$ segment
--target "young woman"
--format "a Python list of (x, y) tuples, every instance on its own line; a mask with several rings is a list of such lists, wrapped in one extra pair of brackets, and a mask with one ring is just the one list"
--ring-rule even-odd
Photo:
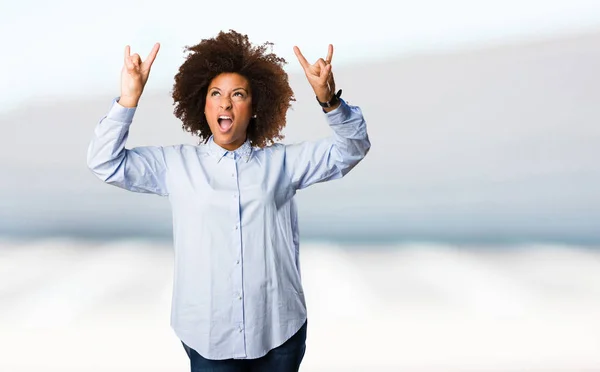
[(286, 61), (267, 51), (271, 44), (253, 45), (246, 36), (230, 30), (188, 48), (189, 54), (176, 75), (173, 93), (176, 115), (182, 122), (183, 129), (199, 137), (199, 145), (152, 146), (125, 148), (129, 128), (159, 48), (157, 43), (145, 61), (125, 47), (124, 66), (121, 73), (121, 94), (97, 125), (88, 152), (87, 165), (104, 182), (136, 192), (152, 193), (168, 197), (172, 208), (175, 257), (171, 324), (190, 358), (192, 371), (297, 371), (305, 352), (307, 314), (299, 267), (299, 241), (297, 213), (294, 197), (296, 191), (315, 183), (341, 178), (363, 159), (370, 147), (365, 121), (359, 108), (347, 104), (336, 91), (331, 65), (333, 48), (330, 44), (327, 57), (310, 65), (296, 46), (294, 51), (316, 96), (315, 107), (322, 109), (333, 134), (328, 138), (289, 145), (277, 143), (286, 122), (286, 114), (294, 98), (283, 66)]

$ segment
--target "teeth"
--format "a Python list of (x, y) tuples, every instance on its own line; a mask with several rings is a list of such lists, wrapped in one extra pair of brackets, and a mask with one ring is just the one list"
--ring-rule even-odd
[(231, 120), (231, 117), (227, 116), (226, 116), (222, 115), (224, 116), (219, 116), (219, 119), (227, 119)]

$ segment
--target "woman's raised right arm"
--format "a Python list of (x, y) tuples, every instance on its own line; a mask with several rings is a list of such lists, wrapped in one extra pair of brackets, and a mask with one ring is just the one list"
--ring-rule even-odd
[(121, 96), (114, 100), (108, 114), (104, 116), (96, 126), (93, 137), (89, 145), (87, 155), (87, 165), (94, 174), (105, 182), (132, 191), (168, 195), (168, 190), (166, 178), (167, 168), (163, 148), (154, 146), (138, 147), (126, 150), (125, 145), (136, 108), (148, 78), (151, 66), (158, 52), (159, 45), (157, 42), (144, 63), (138, 54), (130, 55), (129, 45), (125, 49), (125, 60), (121, 75)]

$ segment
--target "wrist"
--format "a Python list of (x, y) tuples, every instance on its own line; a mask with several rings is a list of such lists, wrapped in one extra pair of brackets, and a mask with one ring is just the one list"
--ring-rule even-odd
[(329, 91), (322, 93), (316, 93), (315, 95), (318, 102), (327, 102), (331, 100), (333, 93)]
[(320, 106), (324, 108), (324, 109), (329, 108), (333, 108), (338, 106), (340, 101), (339, 99), (341, 95), (342, 91), (341, 88), (338, 92), (332, 95), (331, 94), (326, 98), (324, 99), (318, 95), (317, 94), (316, 98)]
[(329, 107), (322, 107), (323, 112), (326, 113), (330, 112), (334, 110), (340, 106), (341, 104), (341, 102), (339, 100), (337, 103)]
[(134, 97), (121, 95), (117, 102), (121, 105), (128, 108), (136, 108), (139, 102), (139, 97)]

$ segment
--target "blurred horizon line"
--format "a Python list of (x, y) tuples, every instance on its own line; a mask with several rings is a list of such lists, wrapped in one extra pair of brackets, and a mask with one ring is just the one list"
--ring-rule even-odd
[[(468, 247), (512, 247), (533, 245), (576, 246), (590, 248), (600, 248), (600, 237), (591, 235), (584, 236), (537, 234), (454, 234), (435, 233), (421, 234), (416, 233), (398, 234), (324, 234), (314, 233), (300, 235), (300, 245), (307, 245), (320, 244), (347, 247), (357, 246), (382, 247), (400, 247), (404, 245), (442, 245)], [(162, 244), (171, 244), (173, 240), (172, 232), (161, 231), (147, 232), (115, 230), (82, 230), (78, 231), (59, 229), (47, 229), (50, 231), (4, 231), (0, 230), (0, 240), (19, 241), (67, 240), (104, 243), (118, 241), (149, 241)]]

